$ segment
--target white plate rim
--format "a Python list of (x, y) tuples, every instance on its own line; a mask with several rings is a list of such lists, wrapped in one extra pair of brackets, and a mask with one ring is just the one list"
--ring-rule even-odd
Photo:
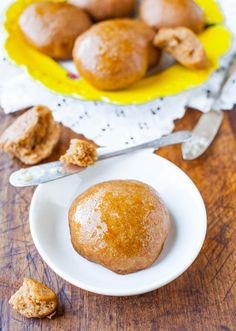
[(29, 212), (29, 222), (31, 235), (36, 248), (38, 252), (41, 257), (46, 263), (55, 273), (68, 282), (73, 285), (84, 290), (97, 294), (111, 296), (131, 296), (138, 295), (153, 291), (164, 286), (178, 278), (181, 275), (191, 266), (196, 259), (203, 245), (206, 236), (207, 226), (207, 214), (205, 205), (202, 196), (197, 188), (195, 184), (192, 180), (185, 172), (172, 162), (158, 155), (154, 155), (168, 163), (172, 166), (178, 169), (184, 176), (186, 180), (190, 182), (195, 193), (198, 197), (201, 208), (202, 228), (201, 239), (192, 256), (191, 261), (187, 261), (182, 268), (178, 273), (173, 273), (162, 282), (158, 281), (149, 286), (145, 286), (141, 288), (129, 290), (115, 290), (113, 289), (99, 290), (99, 288), (95, 286), (89, 285), (79, 280), (76, 281), (75, 279), (59, 268), (50, 259), (41, 247), (34, 225), (34, 220), (33, 211), (37, 202), (37, 199), (44, 184), (39, 185), (34, 192), (31, 202)]

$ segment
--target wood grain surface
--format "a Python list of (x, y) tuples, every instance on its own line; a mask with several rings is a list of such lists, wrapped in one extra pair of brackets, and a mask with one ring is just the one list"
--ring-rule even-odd
[[(182, 161), (179, 146), (162, 149), (158, 153), (172, 161), (184, 170), (196, 184), (201, 192), (206, 203), (208, 216), (208, 230), (206, 240), (198, 258), (186, 272), (176, 280), (160, 289), (144, 295), (129, 297), (112, 297), (96, 295), (77, 288), (66, 282), (58, 276), (46, 265), (37, 252), (31, 238), (28, 221), (28, 210), (34, 188), (18, 189), (11, 187), (8, 183), (8, 179), (11, 172), (21, 165), (6, 154), (0, 153), (0, 291), (0, 330), (8, 331), (23, 330), (62, 330), (66, 331), (75, 330), (97, 330), (101, 331), (126, 330), (132, 331), (171, 330), (211, 331), (216, 330), (231, 331), (236, 330), (236, 197), (236, 108), (235, 111), (227, 112), (221, 130), (212, 146), (202, 157), (194, 161)], [(60, 315), (52, 320), (26, 319), (14, 312), (8, 304), (8, 300), (21, 284), (25, 276), (33, 278), (42, 282), (53, 288), (58, 294), (61, 305)], [(177, 129), (191, 129), (199, 115), (197, 111), (188, 111), (184, 119), (177, 122)], [(15, 116), (0, 114), (0, 133), (13, 120)], [(70, 130), (64, 129), (63, 139), (60, 146), (66, 146), (72, 134)], [(62, 151), (59, 147), (53, 157), (54, 159)]]

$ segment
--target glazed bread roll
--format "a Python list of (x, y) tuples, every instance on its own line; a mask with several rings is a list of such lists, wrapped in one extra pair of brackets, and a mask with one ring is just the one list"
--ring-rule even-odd
[(82, 10), (76, 7), (66, 3), (37, 2), (30, 5), (24, 10), (20, 17), (19, 24), (22, 31), (26, 39), (33, 47), (49, 56), (58, 60), (64, 60), (71, 59), (73, 46), (76, 38), (90, 27), (92, 23), (88, 15)]
[(155, 262), (162, 250), (170, 228), (170, 218), (167, 209), (155, 190), (148, 185), (137, 181), (129, 180), (114, 180), (95, 185), (76, 198), (72, 204), (69, 211), (69, 222), (72, 245), (78, 253), (89, 260), (97, 263), (119, 274), (126, 274), (147, 268)]
[(141, 79), (145, 74), (148, 68), (158, 62), (159, 58), (159, 52), (153, 54), (157, 57), (153, 57), (150, 52), (150, 48), (153, 51), (152, 40), (155, 34), (153, 30), (143, 23), (135, 20), (124, 19), (122, 20), (112, 20), (99, 23), (95, 25), (81, 36), (77, 38), (73, 51), (73, 58), (77, 69), (82, 77), (86, 79), (91, 85), (101, 90), (117, 90), (125, 88)]
[(127, 17), (131, 14), (134, 9), (135, 4), (135, 0), (80, 0), (69, 0), (69, 4), (70, 3), (81, 8), (85, 10), (97, 21), (101, 21), (107, 19)]
[(186, 27), (192, 30), (196, 33), (202, 32), (205, 24), (205, 19), (204, 14), (201, 8), (192, 0), (143, 0), (140, 7), (140, 18), (147, 24), (152, 27), (157, 29), (164, 28)]

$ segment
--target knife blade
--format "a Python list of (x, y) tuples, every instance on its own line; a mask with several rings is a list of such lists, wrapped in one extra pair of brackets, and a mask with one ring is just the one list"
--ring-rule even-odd
[(182, 151), (182, 155), (184, 160), (194, 160), (200, 156), (206, 151), (213, 141), (219, 130), (223, 121), (224, 115), (221, 109), (220, 98), (225, 85), (226, 85), (232, 72), (233, 65), (229, 65), (226, 72), (224, 79), (223, 79), (218, 92), (212, 106), (212, 109), (207, 113), (202, 114), (199, 120), (196, 125), (192, 131), (192, 138), (186, 142), (183, 143), (181, 147)]
[(213, 141), (221, 125), (224, 116), (222, 111), (211, 110), (211, 111), (202, 115), (194, 129), (192, 131), (192, 138), (188, 141), (182, 144), (182, 154), (184, 160), (194, 160), (200, 156), (206, 151)]
[[(32, 186), (41, 184), (59, 179), (86, 170), (86, 168), (80, 168), (76, 166), (62, 164), (60, 161), (56, 161), (18, 170), (12, 173), (9, 179), (11, 185), (17, 187), (21, 187)], [(187, 131), (177, 131), (165, 136), (139, 144), (132, 145), (127, 147), (126, 145), (119, 146), (103, 147), (97, 149), (97, 162), (110, 158), (127, 154), (141, 149), (148, 148), (155, 149), (166, 146), (183, 143), (185, 141), (191, 138), (191, 132)]]

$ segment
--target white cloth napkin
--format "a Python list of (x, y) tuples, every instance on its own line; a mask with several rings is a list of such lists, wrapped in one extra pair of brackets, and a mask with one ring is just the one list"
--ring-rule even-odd
[[(230, 52), (220, 60), (220, 68), (212, 74), (208, 81), (196, 88), (171, 97), (159, 98), (143, 105), (117, 106), (100, 102), (84, 101), (56, 94), (50, 91), (39, 83), (32, 80), (23, 68), (16, 67), (8, 58), (3, 46), (4, 45), (5, 35), (3, 25), (5, 10), (13, 0), (1, 0), (0, 19), (0, 104), (6, 113), (13, 112), (23, 108), (38, 104), (46, 105), (53, 110), (54, 117), (64, 125), (104, 146), (106, 145), (129, 144), (136, 143), (159, 137), (170, 132), (174, 127), (174, 120), (183, 117), (188, 106), (201, 110), (203, 112), (209, 111), (213, 102), (214, 98), (217, 94), (230, 61), (236, 61), (233, 54), (236, 54), (236, 45), (234, 44)], [(223, 92), (221, 100), (223, 109), (231, 109), (236, 102), (236, 70), (226, 85)], [(221, 0), (219, 2), (225, 16), (226, 24), (236, 36), (236, 26), (235, 22), (236, 12), (235, 0)]]

